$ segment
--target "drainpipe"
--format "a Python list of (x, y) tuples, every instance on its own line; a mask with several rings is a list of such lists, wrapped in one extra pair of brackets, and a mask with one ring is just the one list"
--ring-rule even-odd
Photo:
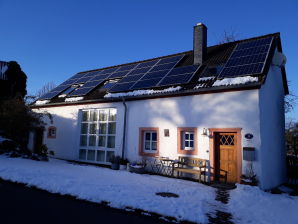
[(126, 142), (126, 122), (127, 118), (126, 117), (127, 111), (127, 107), (124, 97), (122, 97), (122, 102), (124, 106), (124, 119), (123, 132), (122, 147), (122, 159), (124, 159), (125, 146)]

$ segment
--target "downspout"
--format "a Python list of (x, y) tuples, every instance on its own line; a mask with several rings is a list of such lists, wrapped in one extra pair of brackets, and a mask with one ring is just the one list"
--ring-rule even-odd
[(124, 159), (125, 146), (126, 142), (126, 123), (127, 117), (126, 119), (127, 113), (127, 107), (124, 97), (122, 97), (122, 102), (124, 106), (124, 119), (123, 132), (122, 147), (122, 159)]

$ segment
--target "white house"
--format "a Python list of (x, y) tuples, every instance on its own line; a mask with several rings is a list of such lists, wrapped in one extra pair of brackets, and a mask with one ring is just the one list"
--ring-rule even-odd
[(111, 155), (119, 155), (133, 161), (140, 161), (143, 157), (164, 156), (175, 159), (179, 156), (195, 157), (209, 160), (216, 173), (220, 168), (228, 171), (228, 182), (239, 182), (241, 174), (245, 174), (252, 165), (262, 189), (267, 189), (277, 186), (285, 181), (284, 112), (284, 97), (288, 92), (285, 69), (285, 57), (282, 53), (280, 35), (278, 33), (207, 47), (207, 29), (205, 25), (199, 24), (194, 27), (194, 50), (157, 58), (78, 73), (35, 102), (31, 107), (38, 112), (50, 112), (53, 116), (53, 123), (47, 122), (46, 132), (43, 136), (43, 142), (49, 149), (54, 151), (57, 158), (93, 163), (107, 164)]

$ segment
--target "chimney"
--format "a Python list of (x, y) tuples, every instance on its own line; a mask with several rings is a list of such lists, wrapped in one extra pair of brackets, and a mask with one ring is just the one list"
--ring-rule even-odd
[(207, 28), (204, 24), (200, 23), (198, 23), (195, 27), (194, 25), (193, 42), (193, 46), (194, 60), (194, 64), (202, 64), (204, 61), (206, 57), (207, 49)]

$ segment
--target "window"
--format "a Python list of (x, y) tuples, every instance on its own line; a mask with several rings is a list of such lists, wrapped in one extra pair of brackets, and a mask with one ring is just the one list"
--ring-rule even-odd
[(178, 132), (177, 143), (178, 141), (178, 154), (186, 154), (193, 155), (197, 154), (197, 129), (195, 128), (178, 128), (177, 132)]
[(121, 79), (113, 79), (106, 81), (102, 87), (99, 89), (101, 89), (105, 91), (110, 89)]
[(56, 127), (52, 126), (51, 125), (48, 129), (48, 138), (56, 138)]
[(139, 132), (140, 137), (139, 144), (140, 142), (139, 151), (140, 155), (145, 156), (157, 156), (159, 153), (159, 132), (158, 128), (140, 128), (140, 134)]
[(71, 93), (75, 90), (82, 86), (84, 84), (77, 84), (73, 85), (62, 92), (58, 97), (61, 98), (65, 97)]
[(83, 110), (82, 113), (81, 123), (80, 138), (80, 146), (79, 159), (84, 160), (102, 163), (107, 163), (112, 155), (114, 155), (116, 140), (116, 116), (117, 112), (116, 109), (109, 108), (111, 109), (101, 109)]

